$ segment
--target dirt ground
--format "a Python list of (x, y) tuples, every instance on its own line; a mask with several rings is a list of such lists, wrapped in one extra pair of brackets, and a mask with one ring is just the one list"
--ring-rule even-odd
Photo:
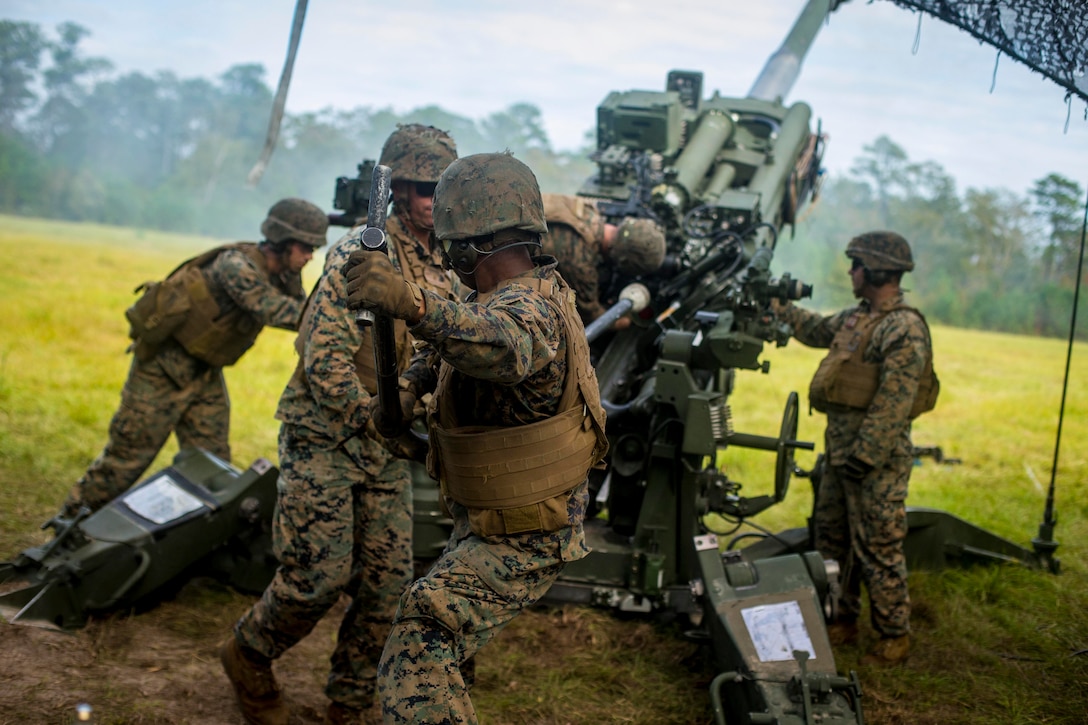
[[(96, 725), (238, 725), (243, 722), (218, 660), (217, 649), (233, 623), (255, 600), (207, 578), (190, 581), (171, 599), (140, 613), (121, 613), (90, 621), (83, 629), (63, 631), (0, 622), (0, 725), (46, 725), (74, 723), (78, 703), (91, 704)], [(705, 688), (710, 676), (702, 674), (693, 644), (680, 642), (645, 622), (621, 622), (595, 610), (535, 608), (522, 614), (479, 656), (475, 702), (490, 725), (562, 725), (583, 722), (709, 723)], [(341, 601), (307, 638), (276, 662), (275, 671), (291, 713), (291, 725), (321, 723), (327, 703), (323, 692), (338, 622), (346, 605)], [(635, 652), (655, 662), (654, 669), (635, 678), (623, 668)], [(549, 694), (540, 683), (567, 679)], [(561, 706), (553, 702), (569, 697), (583, 703)], [(595, 693), (597, 702), (587, 702), (587, 693)]]
[[(85, 628), (68, 632), (2, 623), (0, 628), (0, 724), (27, 725), (74, 722), (78, 703), (92, 705), (95, 723), (187, 723), (207, 725), (234, 725), (243, 722), (218, 660), (217, 649), (233, 622), (253, 599), (223, 589), (211, 581), (191, 581), (173, 600), (135, 616), (117, 615), (90, 621)], [(277, 663), (276, 671), (293, 714), (293, 723), (321, 723), (327, 701), (322, 693), (326, 668), (314, 664), (327, 662), (343, 605), (339, 605), (311, 634)], [(213, 607), (201, 602), (211, 595)]]

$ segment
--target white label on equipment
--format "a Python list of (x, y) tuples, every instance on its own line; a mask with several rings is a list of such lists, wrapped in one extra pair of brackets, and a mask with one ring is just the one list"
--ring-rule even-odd
[(742, 610), (742, 615), (760, 660), (766, 662), (793, 660), (795, 650), (807, 651), (811, 658), (815, 659), (815, 650), (806, 628), (801, 610), (796, 600), (774, 604), (762, 605)]
[(162, 474), (157, 478), (126, 495), (122, 500), (130, 509), (142, 517), (157, 524), (162, 524), (179, 518), (204, 506), (202, 501), (183, 489), (167, 474)]

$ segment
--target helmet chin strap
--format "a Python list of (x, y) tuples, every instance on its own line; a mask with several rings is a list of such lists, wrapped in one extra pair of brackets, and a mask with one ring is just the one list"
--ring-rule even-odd
[(451, 267), (462, 274), (469, 275), (474, 275), (477, 270), (487, 257), (499, 251), (522, 246), (534, 246), (542, 249), (542, 243), (538, 240), (532, 240), (520, 241), (503, 245), (499, 248), (488, 251), (481, 250), (473, 243), (468, 243), (468, 247), (474, 251), (476, 256), (476, 263), (469, 271), (454, 263), (447, 253), (443, 249), (443, 255)]

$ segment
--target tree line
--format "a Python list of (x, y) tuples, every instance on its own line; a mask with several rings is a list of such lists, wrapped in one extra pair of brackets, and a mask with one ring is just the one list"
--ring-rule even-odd
[[(261, 64), (238, 64), (215, 78), (182, 78), (170, 71), (116, 73), (109, 59), (85, 56), (80, 46), (90, 31), (75, 23), (62, 23), (50, 32), (34, 23), (0, 20), (0, 212), (252, 240), (267, 208), (278, 198), (299, 195), (331, 211), (336, 177), (355, 176), (363, 158), (377, 158), (383, 142), (398, 122), (427, 122), (451, 133), (462, 155), (508, 148), (534, 168), (545, 191), (574, 193), (594, 169), (588, 158), (593, 139), (576, 152), (555, 151), (545, 131), (539, 108), (521, 102), (481, 119), (469, 119), (430, 105), (400, 115), (388, 107), (364, 106), (285, 115), (278, 147), (259, 186), (250, 188), (245, 180), (263, 145), (274, 94)], [(959, 326), (1053, 336), (1068, 335), (1083, 217), (1084, 189), (1075, 181), (1054, 173), (1036, 181), (1026, 196), (998, 188), (957, 190), (955, 182), (936, 161), (913, 161), (892, 139), (877, 137), (844, 176), (828, 178), (790, 241), (786, 233), (776, 255), (776, 268), (801, 270), (817, 290), (812, 304), (832, 310), (850, 300), (842, 253), (846, 241), (860, 230), (894, 228), (913, 242), (917, 271), (906, 278), (912, 300), (933, 321)]]

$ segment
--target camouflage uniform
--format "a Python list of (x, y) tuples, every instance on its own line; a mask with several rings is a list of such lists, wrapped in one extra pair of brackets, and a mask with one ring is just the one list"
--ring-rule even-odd
[(543, 195), (548, 229), (548, 233), (542, 237), (543, 253), (557, 258), (560, 273), (575, 291), (577, 308), (583, 322), (588, 323), (601, 316), (607, 309), (601, 301), (600, 282), (603, 274), (607, 277), (609, 270), (604, 261), (602, 246), (605, 230), (605, 223), (594, 204), (587, 200), (577, 206), (578, 225), (563, 222), (553, 208), (568, 200), (573, 201), (577, 197), (565, 197), (561, 195)]
[[(447, 549), (426, 575), (414, 582), (403, 596), (379, 671), (385, 721), (424, 723), (475, 722), (475, 714), (460, 667), (522, 610), (539, 599), (556, 579), (565, 563), (588, 555), (582, 525), (588, 499), (588, 486), (583, 482), (567, 498), (568, 525), (554, 532), (481, 537), (470, 531), (468, 509), (447, 499), (455, 525)], [(519, 426), (554, 415), (567, 373), (562, 321), (538, 293), (516, 283), (517, 278), (506, 282), (482, 303), (438, 303), (428, 295), (426, 316), (411, 329), (415, 337), (429, 341), (444, 361), (456, 369), (457, 415), (481, 426)], [(425, 350), (405, 375), (421, 390), (430, 386)], [(554, 275), (555, 261), (536, 267), (531, 276), (546, 279)]]
[(446, 260), (476, 292), (463, 303), (442, 299), (409, 283), (400, 286), (383, 259), (363, 254), (353, 255), (348, 273), (350, 303), (410, 321), (413, 336), (425, 343), (404, 375), (415, 395), (435, 391), (427, 407), (430, 442), (428, 469), (439, 481), (455, 526), (445, 550), (426, 575), (415, 581), (403, 595), (379, 667), (379, 686), (385, 722), (445, 723), (477, 721), (466, 682), (466, 664), (511, 619), (546, 593), (566, 562), (587, 555), (583, 525), (588, 496), (586, 474), (607, 449), (597, 388), (572, 291), (557, 273), (554, 257), (531, 258), (521, 247), (535, 244), (546, 228), (538, 183), (529, 168), (508, 154), (480, 154), (455, 161), (441, 176), (434, 194), (435, 236), (443, 245)]
[[(371, 334), (361, 332), (345, 302), (345, 285), (341, 269), (349, 253), (361, 247), (359, 230), (344, 237), (329, 252), (323, 274), (309, 300), (300, 336), (301, 360), (280, 401), (276, 416), (282, 422), (279, 445), (281, 473), (279, 497), (274, 524), (274, 549), (281, 566), (259, 602), (235, 624), (235, 634), (242, 645), (274, 660), (308, 634), (344, 592), (352, 598), (341, 624), (325, 690), (331, 701), (364, 711), (374, 703), (376, 667), (399, 600), (412, 575), (411, 540), (412, 498), (409, 462), (395, 457), (368, 433), (370, 393), (359, 378), (356, 355), (374, 355)], [(393, 255), (399, 248), (420, 259), (415, 241), (395, 217), (386, 225)], [(412, 348), (406, 336), (401, 336), (397, 349), (407, 352)], [(438, 273), (447, 282), (444, 296), (451, 294), (448, 276), (439, 268)]]
[[(856, 306), (827, 317), (789, 305), (778, 315), (793, 328), (796, 339), (809, 346), (827, 348), (841, 328), (854, 326), (859, 316), (887, 314), (876, 325), (864, 354), (864, 361), (881, 365), (879, 387), (867, 410), (838, 406), (828, 408), (825, 447), (829, 463), (819, 487), (814, 513), (817, 550), (841, 564), (845, 583), (840, 616), (844, 620), (856, 619), (860, 608), (858, 578), (868, 587), (873, 628), (884, 637), (897, 637), (909, 633), (910, 604), (903, 545), (907, 532), (905, 501), (913, 463), (910, 412), (927, 360), (933, 359), (929, 333), (922, 317), (904, 306), (902, 294), (873, 310), (866, 299)], [(874, 466), (860, 482), (846, 475), (843, 467), (851, 456)]]
[[(121, 403), (110, 423), (108, 444), (71, 491), (62, 511), (73, 515), (81, 503), (95, 511), (129, 488), (149, 466), (173, 430), (180, 447), (201, 447), (229, 462), (229, 400), (221, 369), (190, 355), (178, 342), (169, 338), (147, 360), (135, 355), (121, 395)], [(245, 244), (221, 252), (204, 272), (208, 288), (225, 316), (237, 309), (249, 314), (249, 324), (296, 330), (304, 296), (299, 274), (270, 275), (264, 267), (252, 261), (257, 244)]]
[(665, 241), (663, 232), (653, 221), (626, 217), (617, 228), (607, 224), (593, 201), (575, 196), (556, 194), (543, 194), (543, 200), (548, 231), (542, 238), (543, 252), (558, 259), (560, 273), (576, 292), (577, 308), (583, 322), (587, 324), (600, 317), (614, 300), (603, 299), (602, 288), (608, 289), (619, 282), (613, 277), (635, 277), (656, 271), (664, 261)]

